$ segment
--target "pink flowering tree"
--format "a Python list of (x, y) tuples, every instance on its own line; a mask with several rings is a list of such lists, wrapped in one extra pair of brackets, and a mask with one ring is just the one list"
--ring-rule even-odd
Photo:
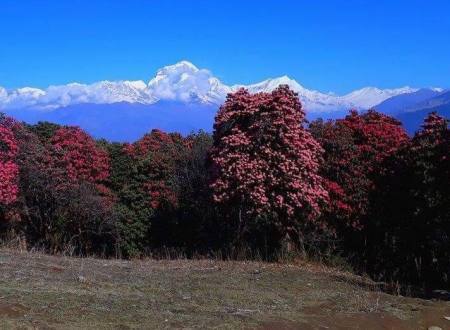
[(72, 181), (84, 181), (101, 186), (109, 177), (109, 157), (107, 152), (97, 146), (95, 142), (91, 137), (78, 127), (65, 127), (57, 129), (50, 141), (53, 152), (53, 157), (52, 161), (58, 166), (65, 169), (67, 174), (67, 178)]
[(265, 218), (273, 223), (281, 237), (288, 240), (301, 239), (302, 234), (300, 229), (302, 225), (314, 223), (321, 212), (321, 204), (327, 201), (328, 195), (323, 186), (323, 181), (318, 173), (322, 150), (319, 144), (303, 126), (305, 115), (297, 95), (286, 86), (281, 86), (271, 93), (259, 93), (253, 95), (243, 89), (229, 95), (225, 103), (220, 109), (216, 117), (214, 127), (214, 144), (211, 154), (213, 165), (213, 179), (211, 185), (215, 202), (221, 205), (235, 206), (238, 210), (238, 233), (245, 231), (247, 223), (251, 220)]
[(53, 127), (45, 136), (34, 133), (45, 126), (27, 128), (25, 125), (14, 130), (15, 135), (19, 144), (19, 154), (17, 159), (20, 169), (20, 199), (18, 204), (21, 223), (17, 226), (16, 231), (24, 235), (26, 242), (32, 246), (37, 245), (50, 251), (62, 251), (69, 246), (75, 248), (77, 253), (92, 253), (105, 249), (113, 249), (116, 238), (113, 210), (115, 197), (108, 187), (109, 181), (109, 155), (100, 145), (81, 129), (73, 127)]
[(139, 171), (140, 190), (144, 191), (153, 210), (157, 210), (162, 206), (176, 207), (177, 203), (177, 197), (170, 181), (173, 176), (176, 165), (179, 160), (181, 148), (183, 147), (183, 139), (181, 135), (177, 133), (166, 133), (158, 129), (154, 129), (142, 138), (131, 145), (125, 145), (124, 150), (138, 165)]
[(434, 112), (427, 116), (421, 128), (408, 143), (402, 145), (391, 157), (387, 158), (384, 166), (387, 170), (381, 172), (375, 184), (379, 187), (373, 200), (372, 215), (367, 234), (368, 240), (366, 251), (370, 251), (364, 270), (379, 277), (382, 281), (391, 282), (398, 281), (427, 287), (448, 287), (450, 283), (449, 275), (450, 263), (450, 151), (450, 131), (447, 119)]
[(15, 204), (18, 199), (19, 189), (18, 183), (19, 179), (19, 167), (17, 164), (17, 155), (19, 151), (19, 147), (13, 131), (15, 126), (17, 123), (9, 117), (5, 117), (0, 112), (0, 226), (15, 219)]
[(321, 173), (327, 181), (326, 185), (330, 196), (329, 207), (327, 211), (328, 223), (334, 227), (349, 227), (360, 230), (365, 226), (366, 218), (370, 208), (370, 196), (378, 193), (374, 180), (381, 174), (389, 169), (384, 168), (384, 160), (394, 154), (399, 148), (408, 143), (408, 136), (401, 123), (391, 117), (372, 110), (360, 114), (353, 109), (345, 118), (334, 121), (323, 122), (322, 120), (316, 120), (310, 124), (310, 131), (325, 150), (324, 159), (321, 168)]
[(18, 146), (12, 130), (6, 126), (0, 125), (0, 205), (9, 205), (13, 203), (17, 200), (18, 190), (17, 182), (19, 169), (15, 161), (18, 151)]

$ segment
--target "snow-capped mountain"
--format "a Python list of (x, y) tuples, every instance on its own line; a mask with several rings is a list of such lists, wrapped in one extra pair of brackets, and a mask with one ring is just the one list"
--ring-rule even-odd
[(57, 86), (50, 86), (45, 90), (27, 87), (9, 91), (0, 87), (0, 109), (13, 109), (32, 108), (50, 110), (70, 105), (84, 103), (108, 104), (112, 103), (123, 102), (149, 104), (157, 101), (148, 92), (147, 85), (142, 81), (119, 81), (115, 82), (107, 81), (102, 81), (90, 85), (75, 83)]
[(432, 88), (430, 89), (422, 88), (415, 92), (407, 94), (401, 94), (390, 98), (386, 100), (375, 106), (375, 110), (391, 115), (396, 115), (401, 113), (414, 111), (415, 108), (426, 108), (426, 105), (422, 103), (431, 100), (445, 92), (441, 89)]
[(402, 94), (407, 94), (415, 92), (419, 89), (407, 86), (402, 88), (392, 89), (381, 89), (374, 87), (368, 87), (357, 90), (343, 96), (342, 98), (345, 102), (356, 105), (358, 107), (365, 108), (367, 109), (376, 105), (392, 97)]
[(187, 61), (182, 61), (173, 65), (167, 66), (157, 71), (156, 77), (151, 80), (148, 84), (148, 93), (158, 100), (166, 100), (188, 102), (193, 101), (199, 101), (205, 103), (209, 103), (220, 104), (225, 98), (227, 93), (231, 92), (231, 88), (223, 84), (207, 70), (203, 69), (199, 69), (194, 65)]
[(234, 91), (240, 88), (246, 88), (250, 93), (270, 92), (282, 84), (287, 85), (293, 90), (298, 93), (305, 109), (314, 112), (325, 112), (341, 110), (350, 107), (355, 107), (356, 105), (347, 102), (332, 94), (327, 94), (305, 88), (296, 81), (285, 75), (281, 77), (273, 79), (268, 79), (259, 83), (248, 85), (235, 85), (230, 88)]
[(51, 110), (72, 105), (87, 103), (92, 104), (109, 104), (121, 102), (145, 104), (152, 104), (162, 101), (172, 101), (188, 103), (199, 103), (217, 105), (221, 104), (225, 99), (227, 94), (243, 87), (253, 93), (260, 92), (270, 92), (281, 84), (287, 84), (298, 93), (306, 111), (318, 113), (345, 110), (351, 108), (366, 109), (372, 107), (393, 96), (417, 91), (417, 89), (408, 87), (381, 90), (377, 88), (371, 87), (360, 89), (343, 96), (307, 89), (291, 78), (284, 76), (249, 85), (237, 85), (229, 86), (223, 83), (209, 71), (205, 69), (200, 69), (188, 61), (183, 61), (159, 69), (154, 77), (147, 84), (143, 81), (103, 81), (91, 84), (72, 83), (67, 85), (51, 86), (45, 89), (41, 89), (28, 87), (10, 90), (0, 87), (0, 110), (23, 109), (30, 108), (44, 110)]

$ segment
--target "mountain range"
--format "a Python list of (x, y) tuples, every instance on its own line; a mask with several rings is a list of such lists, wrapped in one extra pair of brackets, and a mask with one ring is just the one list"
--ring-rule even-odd
[(28, 87), (10, 90), (0, 87), (0, 110), (18, 119), (31, 123), (44, 120), (67, 125), (76, 125), (85, 129), (95, 137), (118, 141), (131, 141), (137, 139), (152, 128), (159, 128), (168, 131), (178, 131), (185, 134), (200, 129), (211, 131), (215, 113), (228, 94), (242, 88), (248, 89), (251, 93), (270, 92), (281, 84), (285, 84), (298, 93), (309, 119), (342, 117), (349, 109), (365, 110), (372, 108), (395, 116), (404, 121), (405, 125), (410, 132), (414, 131), (428, 111), (437, 108), (447, 116), (450, 102), (450, 92), (439, 88), (418, 88), (404, 87), (393, 89), (381, 89), (374, 87), (366, 87), (341, 96), (307, 89), (294, 80), (286, 76), (265, 80), (259, 83), (247, 85), (227, 85), (223, 83), (208, 70), (198, 68), (188, 61), (183, 61), (159, 69), (154, 77), (147, 83), (143, 81), (103, 81), (91, 84), (72, 83), (65, 85), (53, 86), (43, 89)]
[(378, 111), (392, 115), (402, 122), (406, 130), (411, 134), (419, 128), (427, 114), (431, 112), (436, 112), (450, 120), (450, 91), (445, 91), (439, 92), (422, 89), (416, 92), (406, 95), (400, 95), (386, 100), (380, 104), (374, 107)]

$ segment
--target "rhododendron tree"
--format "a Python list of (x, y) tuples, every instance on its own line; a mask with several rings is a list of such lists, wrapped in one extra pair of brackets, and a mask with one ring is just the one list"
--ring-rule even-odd
[(450, 133), (447, 120), (436, 113), (431, 113), (425, 120), (421, 130), (416, 133), (411, 142), (399, 150), (385, 165), (388, 170), (380, 178), (378, 184), (381, 188), (376, 200), (374, 219), (378, 225), (378, 230), (372, 238), (373, 256), (370, 261), (370, 270), (384, 280), (401, 280), (409, 283), (433, 286), (450, 286), (450, 281), (448, 277), (450, 265)]
[(180, 143), (182, 140), (182, 136), (176, 133), (172, 133), (168, 134), (158, 129), (154, 129), (149, 133), (144, 135), (144, 137), (132, 144), (128, 145), (125, 147), (128, 153), (134, 157), (145, 157), (151, 152), (159, 152), (175, 143)]
[(408, 141), (408, 137), (406, 132), (399, 121), (389, 116), (373, 110), (369, 110), (361, 115), (353, 109), (345, 118), (337, 122), (349, 128), (351, 131), (360, 156), (374, 162), (374, 166), (384, 160), (386, 156), (391, 154), (397, 150), (400, 146)]
[(147, 193), (149, 202), (153, 209), (158, 209), (161, 204), (167, 204), (172, 206), (176, 206), (177, 202), (176, 194), (171, 187), (171, 177), (173, 174), (177, 160), (180, 154), (180, 150), (183, 146), (183, 140), (180, 134), (168, 134), (158, 129), (154, 129), (132, 145), (126, 145), (124, 150), (129, 155), (139, 164), (141, 174), (143, 179), (141, 189)]
[(242, 89), (235, 93), (228, 95), (226, 102), (220, 109), (216, 117), (214, 127), (214, 145), (212, 151), (213, 170), (214, 174), (212, 184), (215, 202), (224, 205), (236, 205), (238, 209), (240, 231), (244, 229), (248, 219), (270, 217), (278, 229), (282, 236), (287, 235), (292, 239), (300, 234), (299, 226), (305, 223), (315, 221), (321, 212), (321, 204), (327, 201), (328, 195), (323, 186), (323, 181), (318, 172), (322, 149), (318, 143), (303, 126), (305, 115), (297, 95), (286, 86), (281, 86), (271, 93), (261, 93), (253, 95)]
[(109, 160), (107, 152), (98, 147), (92, 138), (78, 127), (64, 127), (56, 130), (49, 142), (52, 146), (53, 153), (52, 158), (60, 167), (65, 168), (69, 179), (75, 181), (86, 181), (92, 183), (102, 183), (108, 179), (109, 175)]
[[(183, 146), (182, 137), (178, 134), (168, 134), (160, 130), (154, 129), (139, 140), (131, 144), (114, 144), (109, 146), (112, 164), (111, 171), (111, 179), (112, 189), (117, 192), (118, 201), (116, 208), (120, 220), (119, 224), (122, 238), (121, 249), (125, 256), (138, 255), (148, 246), (155, 243), (155, 239), (151, 237), (158, 227), (158, 223), (165, 223), (161, 219), (177, 207), (178, 197), (172, 183), (175, 166), (179, 156), (179, 148)], [(157, 237), (158, 240), (164, 240), (164, 237)]]
[(371, 110), (361, 114), (353, 110), (343, 119), (328, 122), (318, 121), (312, 122), (309, 129), (325, 150), (324, 161), (321, 167), (321, 173), (326, 179), (326, 185), (329, 191), (331, 199), (329, 214), (329, 221), (338, 226), (348, 226), (359, 229), (364, 227), (364, 220), (369, 211), (370, 205), (370, 196), (376, 189), (374, 179), (384, 171), (383, 161), (398, 150), (401, 146), (407, 143), (409, 139), (406, 132), (398, 121), (391, 117)]
[(15, 161), (18, 151), (18, 145), (12, 130), (7, 123), (2, 121), (0, 124), (0, 209), (2, 205), (9, 205), (15, 202), (18, 196), (18, 174), (19, 170)]
[[(54, 136), (50, 134), (44, 138), (36, 133), (35, 127), (28, 125), (15, 125), (14, 131), (19, 147), (16, 159), (19, 169), (19, 175), (18, 182), (20, 189), (19, 199), (15, 205), (20, 222), (15, 224), (14, 229), (31, 247), (38, 246), (52, 252), (73, 249), (77, 253), (94, 253), (114, 250), (115, 232), (114, 218), (110, 202), (104, 191), (100, 191), (103, 181), (87, 181), (85, 176), (68, 176), (67, 161), (62, 158), (63, 152), (74, 153), (65, 145), (61, 144), (61, 149), (56, 150), (50, 141)], [(96, 152), (88, 149), (86, 152)]]
[(312, 134), (320, 143), (325, 151), (320, 168), (320, 173), (324, 178), (324, 185), (329, 194), (329, 202), (323, 213), (324, 218), (333, 229), (342, 225), (347, 226), (358, 226), (359, 215), (365, 196), (360, 190), (350, 188), (353, 187), (365, 187), (367, 179), (362, 175), (363, 171), (361, 164), (354, 156), (357, 152), (357, 147), (354, 141), (351, 130), (346, 126), (337, 124), (332, 121), (325, 122), (321, 119), (315, 121), (310, 124), (309, 129)]

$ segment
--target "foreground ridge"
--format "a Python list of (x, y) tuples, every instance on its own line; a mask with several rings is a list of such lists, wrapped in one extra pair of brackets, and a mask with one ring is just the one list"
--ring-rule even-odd
[(50, 327), (93, 328), (106, 329), (114, 327), (151, 328), (209, 327), (276, 329), (286, 328), (299, 329), (315, 329), (321, 326), (331, 326), (335, 329), (361, 326), (365, 329), (378, 329), (382, 326), (397, 329), (424, 328), (433, 325), (445, 328), (448, 322), (444, 317), (450, 310), (449, 304), (444, 302), (426, 302), (421, 300), (388, 295), (378, 291), (370, 281), (344, 272), (310, 263), (292, 264), (275, 264), (256, 262), (227, 262), (215, 260), (143, 260), (127, 261), (110, 259), (78, 258), (45, 255), (38, 253), (24, 253), (1, 249), (0, 254), (0, 328), (32, 327)]

